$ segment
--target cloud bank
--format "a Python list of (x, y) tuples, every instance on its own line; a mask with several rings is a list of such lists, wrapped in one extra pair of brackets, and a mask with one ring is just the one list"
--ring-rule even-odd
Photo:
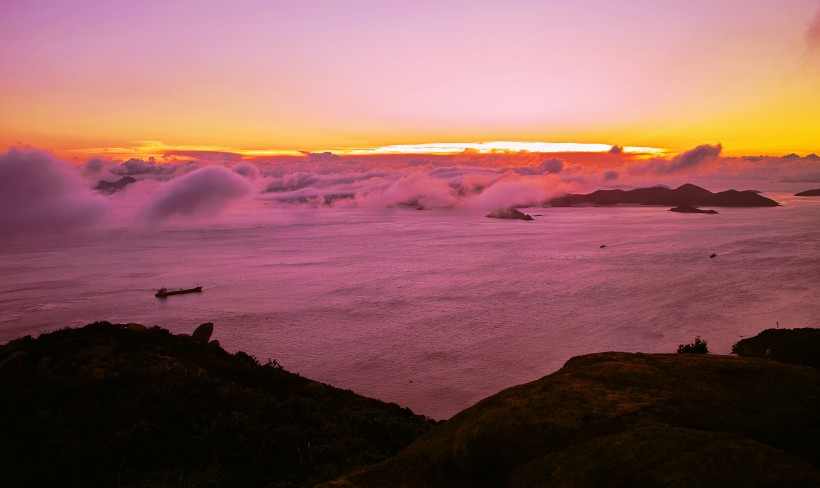
[(84, 229), (102, 222), (106, 212), (104, 199), (93, 194), (75, 168), (43, 151), (13, 148), (5, 153), (0, 153), (0, 238), (11, 238), (29, 235), (53, 234)]
[(642, 169), (661, 175), (670, 175), (680, 173), (689, 172), (709, 162), (713, 161), (720, 155), (722, 148), (721, 144), (713, 145), (706, 144), (698, 146), (693, 149), (674, 157), (670, 160), (664, 159), (653, 159)]
[(249, 162), (242, 162), (232, 167), (233, 171), (251, 180), (257, 180), (260, 176), (260, 171), (257, 166)]
[(165, 184), (147, 203), (140, 212), (140, 219), (150, 223), (157, 223), (175, 217), (199, 219), (214, 216), (224, 209), (230, 204), (250, 194), (253, 190), (252, 184), (244, 177), (221, 166), (209, 166), (194, 171)]
[[(399, 207), (430, 209), (466, 209), (488, 211), (515, 206), (539, 205), (560, 194), (588, 192), (603, 188), (630, 188), (663, 184), (674, 187), (689, 181), (716, 191), (732, 188), (765, 190), (777, 185), (800, 185), (799, 191), (820, 185), (820, 157), (813, 155), (722, 157), (722, 146), (705, 144), (673, 156), (645, 158), (616, 151), (593, 154), (481, 153), (467, 151), (453, 155), (340, 157), (331, 153), (306, 153), (301, 157), (236, 162), (224, 157), (218, 165), (192, 159), (173, 163), (133, 158), (123, 162), (97, 158), (76, 166), (42, 151), (14, 148), (0, 154), (0, 239), (28, 234), (40, 236), (85, 229), (104, 223), (120, 227), (136, 224), (189, 223), (203, 224), (249, 197), (268, 204), (374, 208)], [(100, 179), (115, 180), (125, 174), (139, 180), (110, 196), (90, 191)]]

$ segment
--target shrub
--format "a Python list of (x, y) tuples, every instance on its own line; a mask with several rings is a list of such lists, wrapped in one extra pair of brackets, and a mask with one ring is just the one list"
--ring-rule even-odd
[(700, 354), (704, 354), (708, 353), (707, 341), (702, 340), (700, 336), (696, 336), (694, 342), (687, 344), (679, 344), (677, 352), (679, 353)]

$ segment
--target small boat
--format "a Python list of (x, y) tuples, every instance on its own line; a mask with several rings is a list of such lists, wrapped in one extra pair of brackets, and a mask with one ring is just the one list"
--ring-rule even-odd
[(189, 293), (198, 293), (202, 291), (202, 286), (196, 286), (196, 287), (188, 289), (168, 290), (167, 288), (163, 287), (157, 290), (155, 297), (163, 298), (172, 295), (184, 294)]
[(709, 259), (717, 257), (717, 254), (716, 253), (712, 253), (709, 257), (711, 258)]
[(608, 247), (604, 244), (602, 244), (598, 247), (601, 248), (605, 248)]

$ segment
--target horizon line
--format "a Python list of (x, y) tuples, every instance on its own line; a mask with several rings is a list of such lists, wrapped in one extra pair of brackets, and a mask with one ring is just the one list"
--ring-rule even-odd
[(247, 159), (265, 157), (302, 156), (313, 154), (329, 153), (340, 156), (413, 155), (453, 155), (465, 153), (490, 154), (521, 153), (600, 153), (629, 154), (635, 156), (661, 155), (670, 152), (668, 149), (644, 146), (624, 146), (600, 143), (521, 141), (453, 142), (447, 142), (412, 144), (398, 144), (369, 147), (347, 147), (310, 150), (276, 149), (246, 149), (227, 146), (192, 145), (171, 145), (158, 141), (135, 141), (135, 145), (130, 147), (101, 147), (55, 150), (54, 153), (66, 153), (91, 157), (100, 156), (147, 156), (158, 157), (203, 155), (207, 154), (232, 156)]

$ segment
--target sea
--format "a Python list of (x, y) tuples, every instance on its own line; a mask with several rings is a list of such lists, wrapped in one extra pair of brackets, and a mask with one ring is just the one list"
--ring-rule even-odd
[[(720, 208), (717, 215), (677, 214), (660, 207), (631, 206), (522, 209), (533, 221), (491, 219), (475, 209), (317, 208), (255, 201), (209, 222), (146, 227), (120, 226), (85, 234), (0, 243), (0, 342), (97, 321), (158, 325), (177, 333), (191, 333), (201, 322), (215, 323), (214, 338), (228, 351), (244, 351), (264, 362), (270, 359), (308, 378), (398, 404), (436, 419), (445, 419), (500, 390), (549, 375), (574, 356), (605, 351), (675, 353), (678, 345), (702, 336), (713, 354), (729, 354), (734, 343), (768, 328), (820, 327), (820, 200), (767, 193), (784, 205), (774, 208)], [(157, 288), (187, 288), (202, 285), (202, 293), (155, 298)]]

